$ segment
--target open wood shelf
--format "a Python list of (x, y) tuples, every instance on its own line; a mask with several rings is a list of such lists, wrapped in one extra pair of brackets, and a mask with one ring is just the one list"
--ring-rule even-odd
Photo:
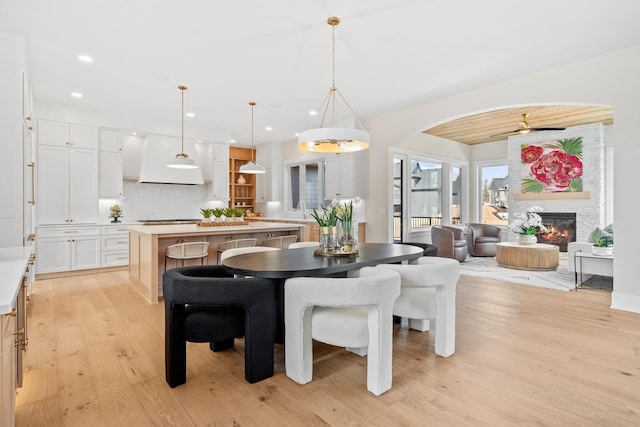
[[(255, 210), (256, 184), (256, 175), (243, 173), (239, 172), (240, 167), (253, 159), (255, 155), (254, 150), (236, 147), (229, 147), (229, 198), (229, 207), (236, 207), (246, 209), (250, 209), (253, 213)], [(244, 183), (237, 183), (241, 176), (244, 178)]]

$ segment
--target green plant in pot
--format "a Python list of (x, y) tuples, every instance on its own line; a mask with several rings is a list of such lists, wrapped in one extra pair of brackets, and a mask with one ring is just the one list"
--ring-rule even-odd
[(219, 222), (220, 218), (224, 215), (225, 210), (222, 208), (215, 208), (211, 210), (213, 215)]
[(210, 221), (211, 217), (213, 214), (213, 209), (207, 208), (201, 208), (200, 211), (201, 214), (205, 220), (205, 222), (206, 222)]
[(245, 214), (245, 209), (241, 208), (236, 208), (236, 214), (238, 218), (242, 221)]
[(594, 247), (593, 252), (596, 254), (606, 254), (608, 255), (613, 253), (613, 224), (610, 224), (603, 229), (596, 227), (591, 233), (589, 237), (589, 242), (593, 243)]
[(229, 207), (224, 209), (224, 216), (229, 220), (235, 216), (235, 208)]
[(319, 212), (314, 208), (311, 214), (319, 225), (319, 231), (320, 233), (319, 238), (321, 254), (331, 254), (335, 252), (337, 245), (337, 224), (339, 219), (337, 206), (332, 205), (327, 208), (321, 206), (323, 212)]

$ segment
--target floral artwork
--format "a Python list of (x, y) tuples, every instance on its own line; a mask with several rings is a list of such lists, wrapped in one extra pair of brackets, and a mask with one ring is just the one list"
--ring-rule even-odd
[(582, 192), (582, 176), (583, 172), (582, 153), (582, 138), (578, 137), (525, 145), (522, 145), (521, 150), (522, 174), (521, 191), (534, 193), (551, 192)]

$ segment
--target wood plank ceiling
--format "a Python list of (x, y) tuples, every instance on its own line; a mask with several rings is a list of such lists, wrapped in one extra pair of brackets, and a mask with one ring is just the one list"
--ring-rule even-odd
[(522, 119), (522, 114), (528, 113), (527, 121), (531, 128), (557, 127), (568, 127), (601, 122), (606, 125), (613, 124), (613, 108), (605, 106), (563, 105), (536, 105), (496, 110), (464, 117), (439, 125), (424, 131), (424, 133), (471, 145), (503, 140), (516, 133), (505, 135), (506, 133), (518, 130), (518, 126)]

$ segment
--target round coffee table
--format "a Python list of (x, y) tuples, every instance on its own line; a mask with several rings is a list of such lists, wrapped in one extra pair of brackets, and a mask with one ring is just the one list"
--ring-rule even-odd
[(545, 271), (556, 270), (559, 264), (559, 247), (555, 245), (545, 244), (522, 245), (515, 242), (502, 242), (496, 244), (496, 258), (497, 264), (503, 267), (524, 270), (541, 270)]

